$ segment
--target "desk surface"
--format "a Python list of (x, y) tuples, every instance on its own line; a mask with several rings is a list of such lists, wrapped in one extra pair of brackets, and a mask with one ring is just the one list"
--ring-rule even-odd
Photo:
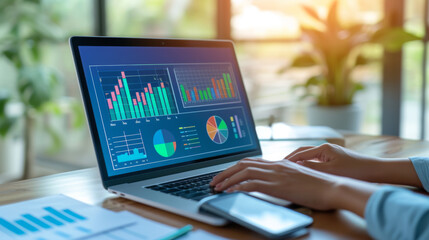
[[(0, 205), (56, 194), (63, 194), (87, 203), (99, 205), (115, 211), (128, 210), (147, 218), (176, 227), (181, 227), (187, 224), (192, 224), (195, 228), (199, 228), (218, 235), (235, 239), (261, 239), (261, 237), (235, 224), (231, 224), (225, 227), (214, 227), (158, 209), (115, 196), (105, 191), (102, 187), (97, 169), (91, 168), (22, 181), (0, 185)], [(301, 239), (370, 239), (365, 229), (365, 223), (363, 219), (347, 211), (334, 211), (326, 212), (314, 211), (310, 214), (314, 219), (314, 223), (310, 230), (310, 233)], [(369, 155), (385, 157), (429, 156), (429, 142), (405, 140), (394, 137), (355, 135), (346, 134), (346, 147)]]

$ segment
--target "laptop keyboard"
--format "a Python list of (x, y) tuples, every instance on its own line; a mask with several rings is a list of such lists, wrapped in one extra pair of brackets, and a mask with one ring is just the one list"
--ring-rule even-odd
[(218, 193), (213, 190), (209, 185), (209, 184), (213, 177), (220, 172), (214, 172), (202, 175), (201, 175), (179, 180), (169, 182), (161, 184), (154, 185), (147, 187), (145, 187), (153, 190), (158, 191), (177, 196), (184, 198), (198, 201), (204, 198)]

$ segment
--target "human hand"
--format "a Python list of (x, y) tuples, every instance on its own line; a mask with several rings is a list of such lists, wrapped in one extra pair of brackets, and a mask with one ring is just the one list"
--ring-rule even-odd
[(380, 159), (362, 155), (337, 145), (329, 144), (325, 144), (315, 147), (303, 147), (299, 148), (284, 158), (298, 164), (320, 171), (327, 173), (354, 178), (367, 181), (375, 181), (380, 175), (380, 170), (375, 165), (380, 164)]
[(307, 168), (286, 160), (275, 162), (267, 161), (260, 159), (245, 159), (240, 161), (235, 165), (231, 167), (214, 177), (210, 185), (215, 186), (215, 191), (222, 191), (226, 190), (227, 192), (240, 191), (250, 192), (255, 191), (263, 193), (316, 209), (323, 210), (334, 209), (333, 202), (329, 199), (332, 195), (331, 192), (339, 177), (323, 173)]
[(366, 156), (336, 145), (330, 144), (324, 144), (316, 147), (301, 147), (284, 158), (298, 164), (323, 172), (362, 180), (372, 182), (407, 185), (419, 187), (423, 187), (411, 162), (409, 158), (387, 159)]
[(215, 176), (210, 184), (211, 186), (215, 186), (215, 190), (220, 191), (226, 190), (227, 192), (240, 191), (250, 192), (255, 191), (263, 193), (308, 207), (319, 210), (342, 209), (349, 210), (363, 217), (363, 215), (366, 203), (370, 196), (377, 188), (375, 185), (347, 178), (324, 173), (300, 165), (287, 160), (283, 160), (276, 162), (267, 161), (260, 159), (245, 159), (240, 161), (235, 165), (229, 168)]

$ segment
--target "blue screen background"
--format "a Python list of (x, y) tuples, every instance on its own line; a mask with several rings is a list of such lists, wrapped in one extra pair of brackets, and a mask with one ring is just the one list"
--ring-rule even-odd
[[(222, 155), (258, 149), (258, 142), (245, 98), (245, 90), (236, 64), (233, 49), (227, 48), (191, 48), (169, 47), (135, 47), (113, 46), (79, 46), (80, 54), (102, 149), (108, 176), (112, 176)], [(138, 116), (116, 119), (115, 111), (109, 106), (108, 101), (114, 102), (110, 92), (115, 92), (115, 86), (119, 87), (118, 81), (125, 82), (121, 77), (122, 72), (126, 77), (133, 101), (137, 101), (136, 97), (150, 83), (156, 93), (155, 87), (161, 88), (160, 81), (167, 90), (167, 94), (159, 93), (157, 102), (159, 112), (157, 116)], [(216, 92), (211, 91), (213, 100), (208, 97), (210, 89), (197, 100), (195, 93), (187, 102), (179, 85), (183, 85), (192, 94), (192, 86), (198, 86), (198, 90), (204, 86), (211, 87), (212, 77), (215, 82), (227, 77), (221, 73), (229, 73), (232, 87), (235, 91), (233, 98), (231, 93), (220, 99), (219, 87)], [(218, 135), (213, 135), (212, 128), (207, 127), (214, 121), (219, 128)], [(162, 108), (161, 100), (166, 106), (168, 101), (172, 108), (168, 111)], [(164, 146), (167, 151), (163, 152)]]

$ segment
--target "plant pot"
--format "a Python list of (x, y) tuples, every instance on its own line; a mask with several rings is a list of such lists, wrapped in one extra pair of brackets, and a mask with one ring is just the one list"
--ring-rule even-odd
[(356, 104), (350, 104), (352, 105), (338, 106), (326, 106), (312, 105), (308, 107), (307, 117), (309, 125), (326, 126), (336, 129), (343, 130), (347, 130), (355, 132), (359, 132), (362, 122), (362, 109)]

